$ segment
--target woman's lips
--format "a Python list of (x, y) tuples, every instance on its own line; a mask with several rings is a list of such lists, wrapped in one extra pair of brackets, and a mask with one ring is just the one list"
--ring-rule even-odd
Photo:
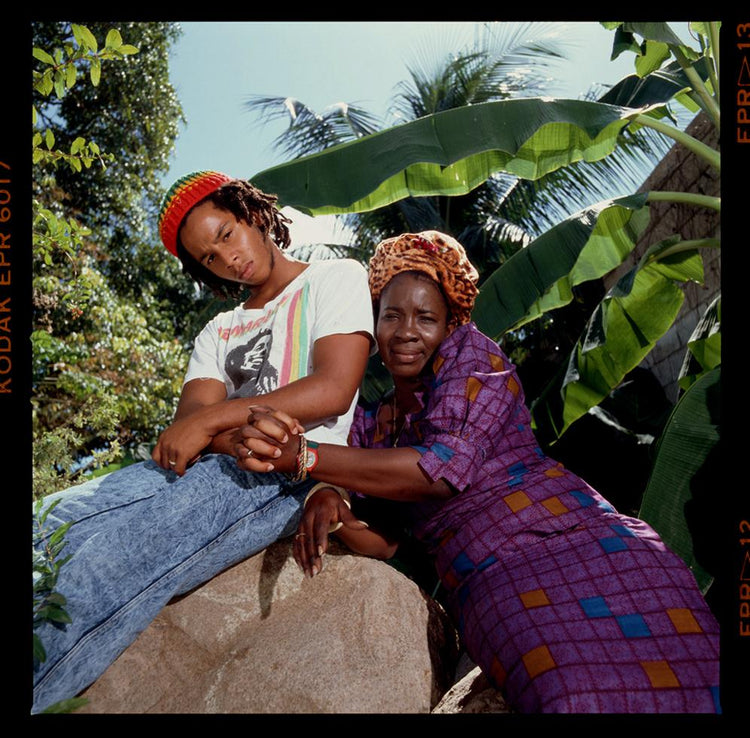
[(422, 354), (422, 351), (412, 350), (393, 350), (392, 348), (391, 353), (393, 359), (401, 363), (413, 363), (419, 360)]

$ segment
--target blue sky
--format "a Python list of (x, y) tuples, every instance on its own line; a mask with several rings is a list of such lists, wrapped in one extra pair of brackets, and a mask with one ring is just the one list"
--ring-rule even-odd
[[(243, 102), (249, 94), (293, 96), (320, 111), (339, 100), (360, 105), (383, 115), (396, 85), (407, 76), (408, 65), (427, 52), (458, 50), (473, 39), (477, 24), (469, 22), (357, 22), (333, 21), (311, 22), (210, 22), (182, 22), (183, 35), (170, 54), (170, 74), (186, 116), (186, 125), (181, 128), (166, 185), (191, 170), (218, 169), (239, 177), (248, 177), (283, 160), (272, 148), (272, 141), (283, 129), (283, 124), (258, 126), (257, 119), (243, 109)], [(549, 95), (576, 98), (596, 83), (613, 83), (632, 71), (632, 53), (610, 62), (612, 34), (594, 22), (543, 24), (560, 35), (568, 58), (555, 69)], [(292, 242), (347, 241), (344, 233), (333, 225), (333, 217), (314, 218), (293, 214)]]

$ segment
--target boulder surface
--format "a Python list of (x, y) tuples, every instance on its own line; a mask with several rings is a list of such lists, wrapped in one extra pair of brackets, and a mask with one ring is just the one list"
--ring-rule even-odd
[(291, 556), (291, 542), (281, 541), (168, 604), (157, 617), (83, 695), (90, 701), (79, 713), (429, 713), (452, 684), (457, 658), (456, 634), (442, 608), (407, 577), (383, 562), (351, 554), (334, 545), (326, 556), (323, 571), (311, 580), (304, 577)]

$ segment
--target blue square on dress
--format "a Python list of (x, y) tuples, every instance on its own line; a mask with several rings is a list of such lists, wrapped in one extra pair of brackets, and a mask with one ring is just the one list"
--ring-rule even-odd
[(476, 568), (472, 560), (468, 556), (468, 555), (462, 552), (456, 556), (452, 563), (452, 566), (455, 572), (460, 575), (472, 572)]
[(631, 529), (626, 526), (622, 525), (612, 525), (611, 528), (614, 531), (620, 536), (635, 537), (635, 533)]
[(610, 553), (628, 549), (626, 543), (622, 541), (622, 539), (618, 537), (614, 537), (608, 538), (599, 539), (599, 543), (606, 552)]
[(571, 490), (570, 494), (574, 496), (579, 503), (581, 507), (587, 507), (594, 504), (594, 499), (590, 496), (579, 490)]
[(603, 597), (599, 596), (581, 599), (578, 601), (587, 617), (593, 618), (608, 617), (612, 615), (610, 610)]
[(523, 462), (518, 462), (508, 467), (509, 476), (508, 486), (510, 487), (519, 485), (523, 483), (523, 474), (527, 473), (528, 469)]
[(446, 462), (450, 460), (454, 454), (454, 450), (445, 445), (437, 442), (432, 444), (431, 449), (442, 461)]
[(710, 689), (713, 699), (716, 711), (719, 715), (722, 713), (720, 701), (719, 696), (720, 698), (720, 691), (718, 686), (712, 686)]
[(478, 568), (477, 566), (478, 571), (481, 571), (491, 564), (496, 563), (497, 559), (494, 555), (490, 555), (478, 564)]
[(643, 617), (639, 614), (631, 614), (629, 615), (617, 616), (616, 619), (624, 635), (628, 638), (649, 637), (651, 633)]

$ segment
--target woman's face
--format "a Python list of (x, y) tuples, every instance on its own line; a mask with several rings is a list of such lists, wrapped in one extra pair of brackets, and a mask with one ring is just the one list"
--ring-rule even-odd
[(417, 378), (428, 364), (437, 348), (452, 330), (448, 325), (449, 312), (445, 301), (436, 283), (430, 277), (409, 273), (402, 273), (393, 278), (381, 293), (377, 319), (376, 334), (381, 359), (394, 378)]
[(187, 252), (199, 263), (220, 278), (255, 286), (263, 284), (269, 277), (275, 262), (274, 243), (256, 227), (236, 218), (234, 214), (207, 201), (194, 208), (185, 219), (180, 231), (180, 239)]

